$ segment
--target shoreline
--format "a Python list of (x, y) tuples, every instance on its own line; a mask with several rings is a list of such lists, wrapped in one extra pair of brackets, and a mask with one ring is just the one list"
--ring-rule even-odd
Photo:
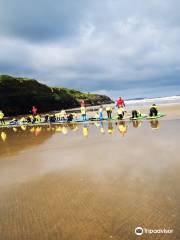
[[(162, 118), (159, 118), (164, 120), (167, 119), (180, 119), (180, 103), (173, 103), (169, 104), (165, 103), (167, 104), (160, 104), (158, 105), (159, 111), (165, 113), (163, 114), (167, 115)], [(132, 117), (131, 116), (131, 111), (134, 109), (140, 110), (141, 112), (147, 115), (149, 114), (149, 106), (146, 107), (142, 106), (135, 108), (134, 106), (130, 106), (126, 105), (126, 111), (124, 120), (129, 120), (128, 118)], [(100, 106), (90, 106), (86, 108), (88, 117), (93, 117), (96, 111), (97, 112), (98, 111), (99, 107)], [(78, 118), (81, 116), (80, 111), (80, 106), (79, 108), (71, 109), (65, 109), (66, 113), (76, 113)], [(103, 105), (104, 110), (103, 113), (105, 117), (106, 115), (105, 107), (108, 105), (112, 107), (113, 111), (112, 115), (116, 115), (116, 108), (114, 105), (107, 104), (107, 105)], [(11, 120), (11, 119), (15, 117), (16, 118), (19, 120), (21, 117), (25, 117), (29, 115), (19, 115), (17, 116), (5, 117), (5, 121)], [(40, 114), (41, 117), (43, 117), (47, 114), (54, 114), (60, 111), (52, 111), (54, 112), (44, 113)], [(32, 124), (32, 126), (38, 125), (39, 124), (37, 122), (36, 124)], [(42, 125), (43, 123), (42, 121), (39, 125)], [(53, 124), (63, 124), (62, 123), (56, 123)], [(69, 122), (72, 123), (74, 122)]]

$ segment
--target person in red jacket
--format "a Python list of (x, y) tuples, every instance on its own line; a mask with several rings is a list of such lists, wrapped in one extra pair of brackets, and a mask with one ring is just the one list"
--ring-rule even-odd
[(34, 105), (32, 108), (32, 114), (35, 115), (37, 114), (37, 109)]
[(80, 106), (83, 107), (85, 107), (85, 101), (83, 100), (80, 101)]
[(121, 107), (125, 107), (125, 105), (124, 101), (120, 96), (119, 98), (116, 102), (116, 105), (119, 109)]

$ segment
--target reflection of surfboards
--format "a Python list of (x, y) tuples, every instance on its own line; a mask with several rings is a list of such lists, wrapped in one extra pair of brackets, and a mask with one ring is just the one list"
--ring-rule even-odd
[(119, 121), (130, 119), (128, 118), (130, 117), (126, 116), (121, 119), (120, 119), (116, 116), (114, 117), (110, 118), (112, 119), (106, 119), (112, 121), (110, 120)]
[[(84, 120), (80, 118), (78, 119), (73, 120), (69, 123), (73, 122), (71, 123), (80, 122), (88, 122), (89, 121), (88, 117), (86, 120)], [(67, 123), (66, 121), (65, 123)]]
[(145, 114), (140, 114), (142, 115), (136, 118), (132, 118), (132, 117), (129, 119), (134, 120), (142, 120), (146, 118), (148, 116)]
[(106, 118), (99, 119), (101, 118), (90, 118), (89, 121), (101, 121), (108, 120), (108, 118), (104, 117)]
[(159, 112), (157, 116), (151, 116), (153, 117), (148, 116), (147, 119), (149, 120), (153, 119), (157, 119), (165, 116), (165, 114), (160, 112)]

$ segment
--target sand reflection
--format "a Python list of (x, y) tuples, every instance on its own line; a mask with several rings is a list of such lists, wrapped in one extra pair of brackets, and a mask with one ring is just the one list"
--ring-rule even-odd
[[(179, 187), (180, 175), (179, 157), (180, 153), (179, 142), (180, 121), (151, 122), (147, 121), (139, 123), (128, 121), (114, 121), (85, 124), (74, 124), (25, 127), (27, 128), (2, 129), (0, 167), (0, 239), (11, 240), (27, 240), (72, 239), (78, 240), (101, 239), (132, 240), (136, 239), (133, 229), (138, 226), (156, 228), (174, 228), (174, 235), (165, 236), (161, 239), (175, 240), (180, 238), (179, 228), (179, 198), (180, 194)], [(159, 129), (161, 123), (160, 131), (153, 131)]]

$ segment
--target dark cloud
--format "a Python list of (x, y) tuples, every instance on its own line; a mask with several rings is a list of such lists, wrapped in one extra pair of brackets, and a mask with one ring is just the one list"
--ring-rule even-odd
[(62, 1), (56, 0), (52, 1), (48, 0), (33, 0), (29, 1), (19, 0), (1, 0), (0, 5), (0, 20), (1, 34), (9, 35), (10, 36), (14, 36), (36, 41), (47, 41), (58, 38), (63, 38), (67, 36), (71, 36), (76, 33), (83, 18), (83, 9), (87, 7), (84, 1), (74, 1), (68, 0)]

